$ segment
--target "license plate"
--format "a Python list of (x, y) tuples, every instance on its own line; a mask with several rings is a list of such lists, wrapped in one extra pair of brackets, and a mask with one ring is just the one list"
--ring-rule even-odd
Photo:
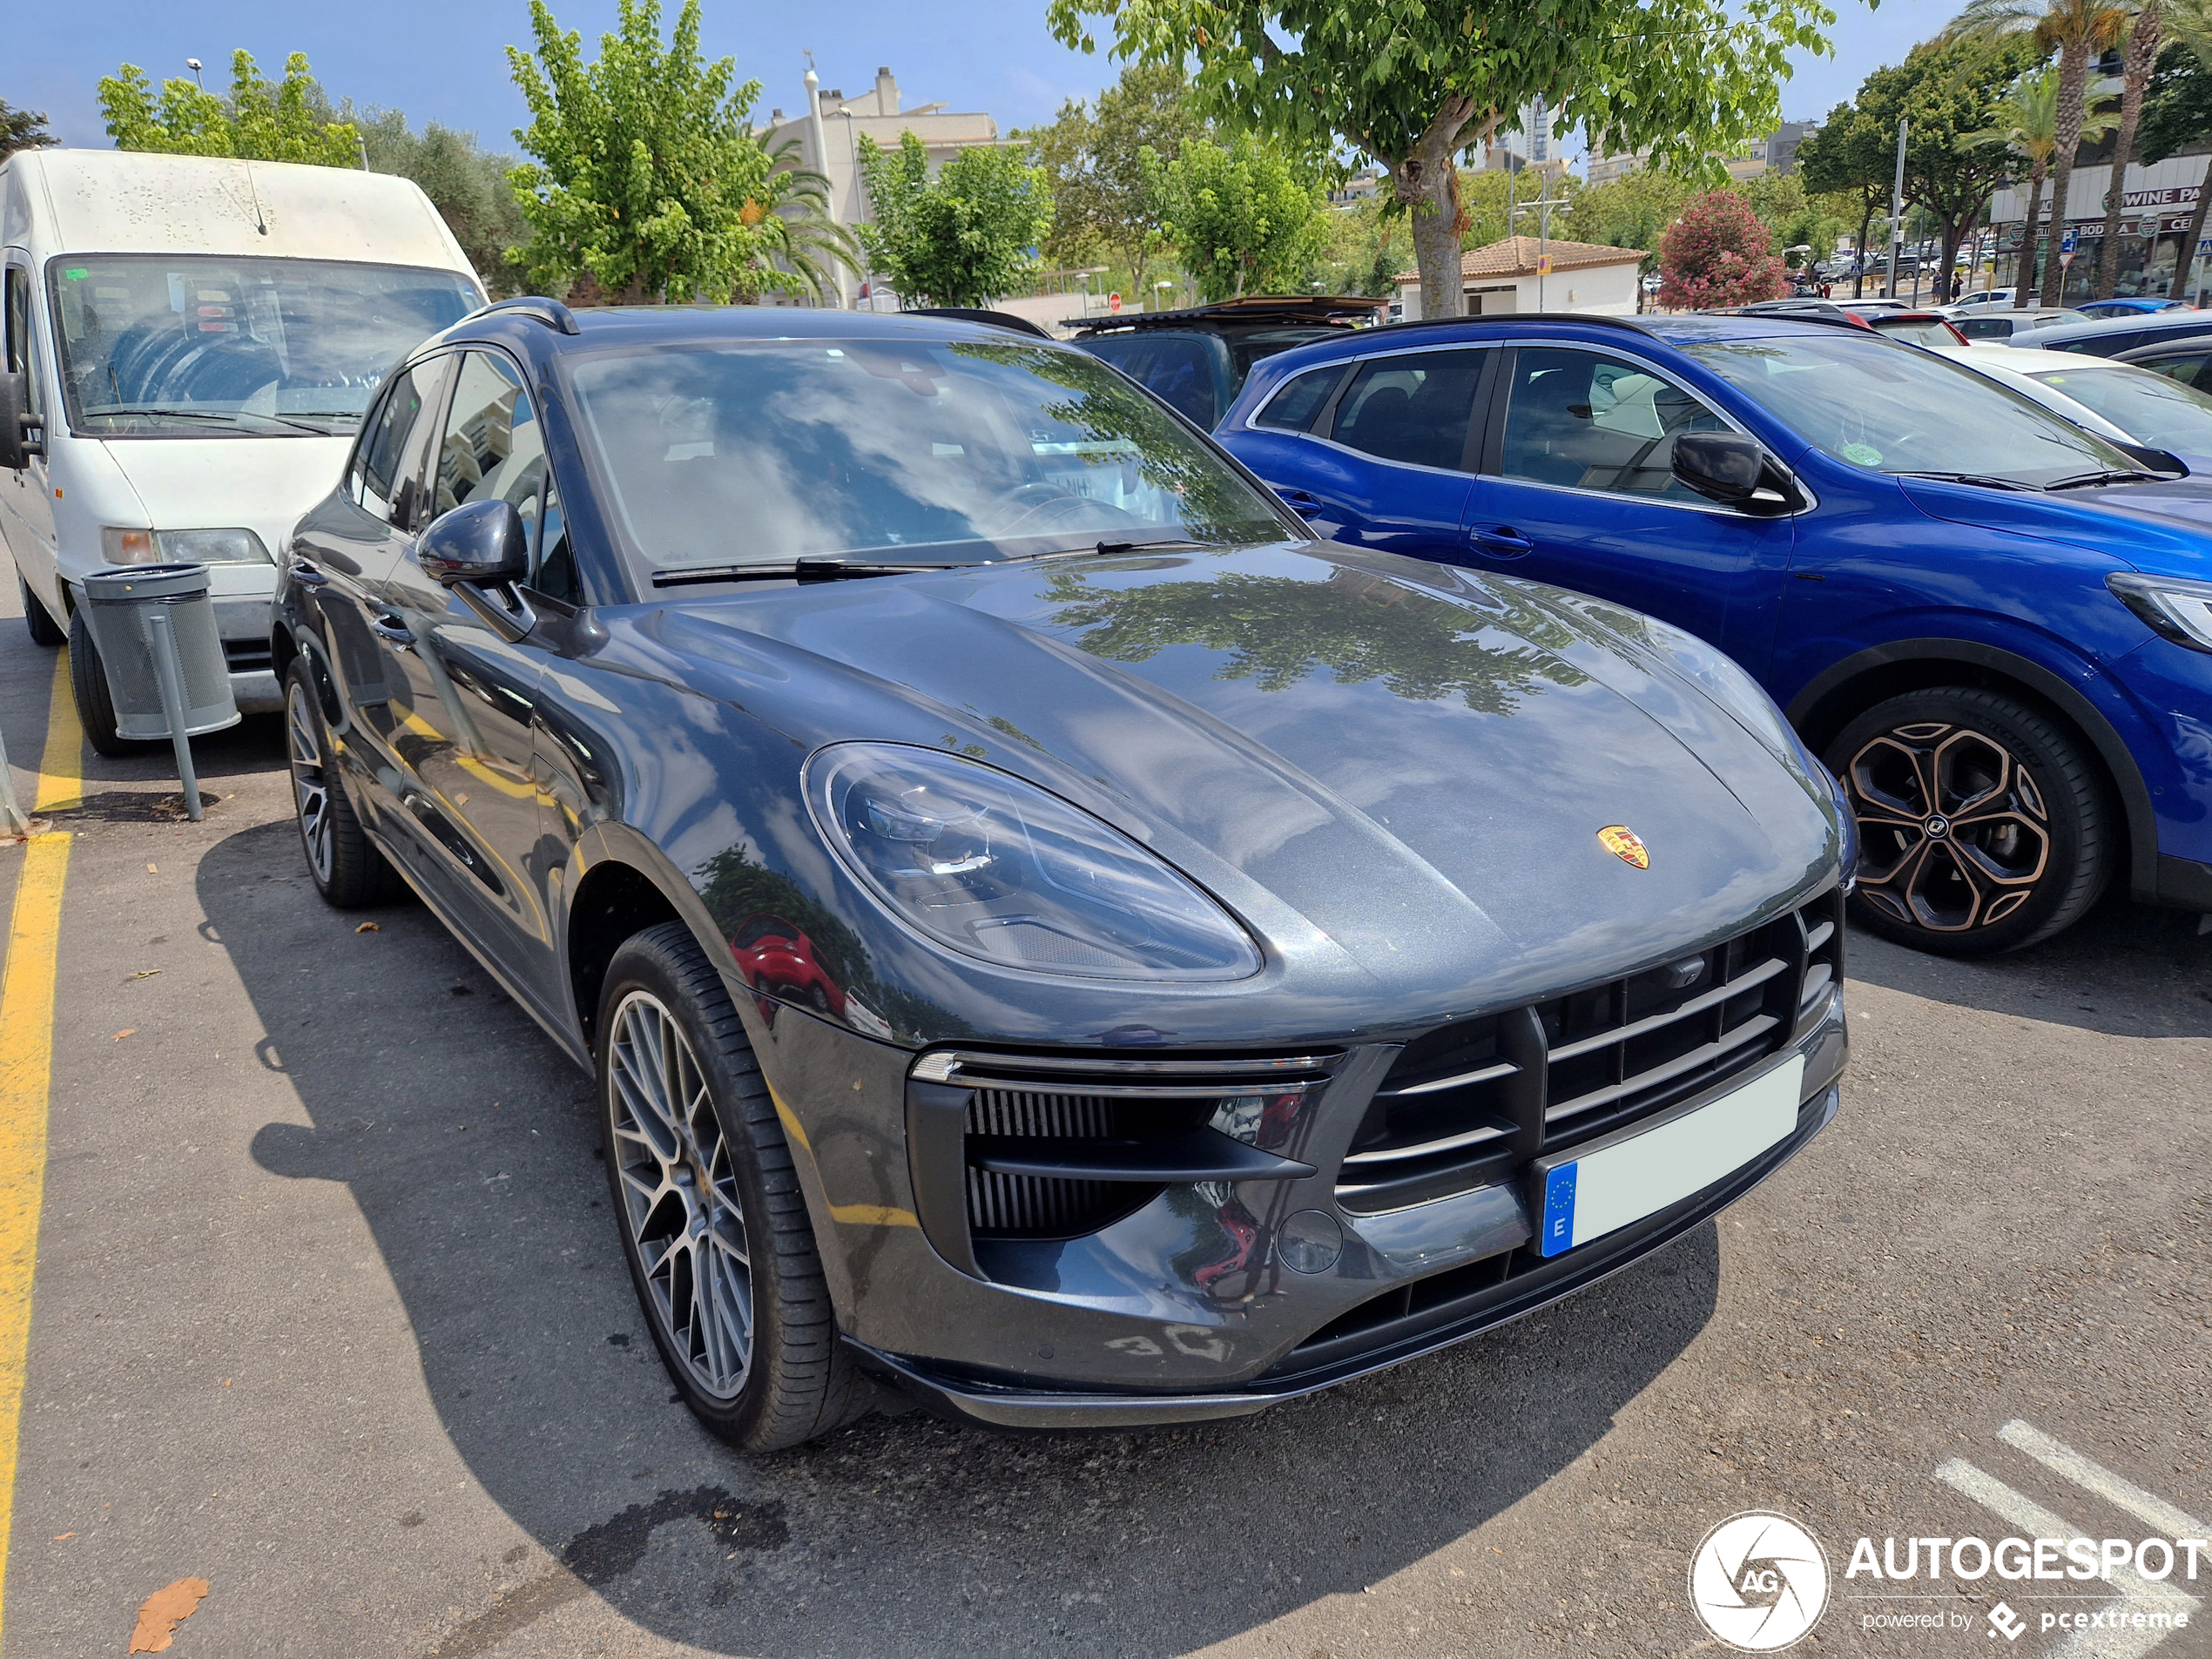
[(1798, 1055), (1733, 1092), (1683, 1116), (1555, 1163), (1537, 1160), (1541, 1203), (1539, 1250), (1542, 1257), (1553, 1257), (1653, 1214), (1722, 1179), (1784, 1139), (1797, 1127), (1804, 1060)]

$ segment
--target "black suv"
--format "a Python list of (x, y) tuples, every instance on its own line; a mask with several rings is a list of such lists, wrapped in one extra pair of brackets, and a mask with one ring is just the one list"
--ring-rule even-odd
[(1084, 319), (1076, 324), (1075, 346), (1110, 363), (1208, 431), (1233, 401), (1254, 364), (1275, 354), (1376, 322), (1387, 300), (1354, 296), (1253, 296), (1182, 310), (1117, 314)]

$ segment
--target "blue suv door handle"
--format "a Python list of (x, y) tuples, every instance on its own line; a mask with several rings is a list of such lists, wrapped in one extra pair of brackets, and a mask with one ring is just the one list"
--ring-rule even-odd
[(1278, 487), (1276, 492), (1281, 499), (1302, 517), (1311, 520), (1325, 511), (1324, 505), (1317, 497), (1304, 490)]
[(1487, 529), (1478, 528), (1468, 530), (1468, 539), (1478, 548), (1509, 556), (1525, 554), (1533, 550), (1534, 543), (1508, 525)]

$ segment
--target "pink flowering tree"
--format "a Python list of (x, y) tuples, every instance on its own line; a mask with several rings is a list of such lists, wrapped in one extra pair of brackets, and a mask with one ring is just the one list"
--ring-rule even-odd
[(1774, 238), (1741, 194), (1722, 190), (1694, 198), (1662, 235), (1659, 250), (1662, 285), (1658, 298), (1662, 308), (1696, 310), (1744, 305), (1780, 297), (1788, 291), (1783, 260), (1772, 252)]

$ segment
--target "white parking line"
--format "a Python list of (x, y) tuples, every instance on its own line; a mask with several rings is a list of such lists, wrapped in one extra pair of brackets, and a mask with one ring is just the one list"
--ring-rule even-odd
[[(2087, 1535), (2079, 1527), (1970, 1463), (1953, 1458), (1938, 1467), (1935, 1477), (2031, 1537), (2071, 1539)], [(2074, 1629), (2048, 1659), (2141, 1659), (2172, 1633), (2171, 1629)], [(2108, 1580), (2119, 1592), (2114, 1606), (2128, 1613), (2195, 1613), (2198, 1600), (2167, 1583), (2145, 1580), (2130, 1567), (2114, 1567)]]
[(2023, 1420), (2015, 1419), (1998, 1430), (1998, 1438), (2120, 1508), (2143, 1520), (2169, 1537), (2204, 1536), (2209, 1529), (2204, 1522), (2139, 1487)]

